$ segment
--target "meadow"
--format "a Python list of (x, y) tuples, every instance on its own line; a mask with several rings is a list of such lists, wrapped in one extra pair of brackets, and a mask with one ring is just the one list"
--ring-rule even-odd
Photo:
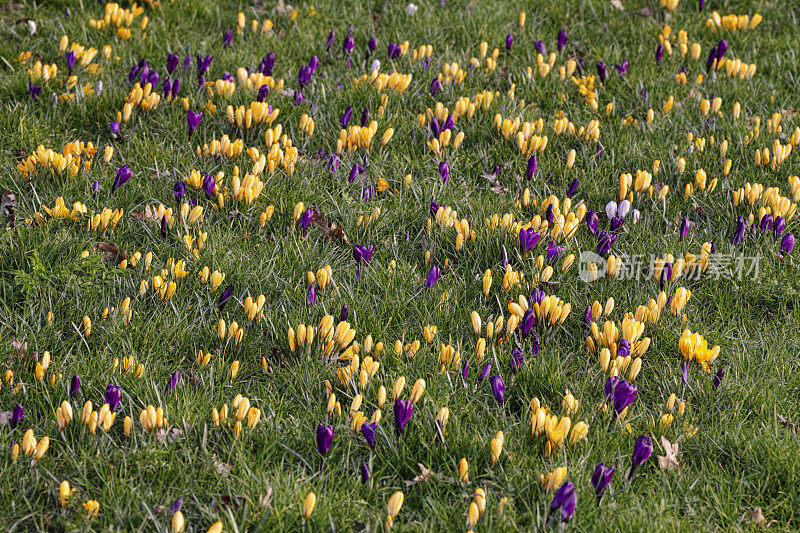
[(0, 520), (9, 531), (444, 531), (577, 530), (605, 531), (796, 530), (800, 503), (800, 313), (796, 210), (800, 197), (799, 4), (764, 0), (367, 1), (321, 0), (310, 2), (169, 0), (119, 3), (11, 0), (0, 7), (0, 322)]

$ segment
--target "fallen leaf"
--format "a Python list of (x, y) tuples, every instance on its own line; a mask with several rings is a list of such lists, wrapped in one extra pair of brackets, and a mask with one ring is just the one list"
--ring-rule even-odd
[(334, 238), (340, 240), (346, 244), (349, 244), (347, 237), (342, 228), (338, 224), (330, 222), (325, 214), (314, 207), (312, 210), (312, 218), (309, 224), (320, 229), (326, 239)]
[(777, 418), (778, 423), (782, 425), (791, 431), (797, 432), (798, 428), (796, 424), (792, 421), (790, 416), (788, 419), (783, 417), (782, 415), (778, 414), (778, 420)]
[(15, 355), (20, 356), (27, 355), (28, 346), (26, 341), (19, 341), (15, 336), (11, 342), (12, 348), (14, 349)]
[(216, 454), (212, 454), (212, 460), (211, 465), (217, 473), (226, 477), (230, 474), (232, 467), (230, 463), (224, 463), (219, 460)]
[(10, 191), (5, 191), (0, 197), (0, 216), (4, 221), (4, 223), (13, 228), (15, 225), (15, 216), (16, 206), (15, 195)]
[(4, 411), (0, 412), (0, 427), (2, 427), (7, 426), (10, 422), (12, 418), (12, 411)]
[(150, 207), (150, 205), (145, 205), (144, 211), (132, 211), (130, 214), (132, 217), (146, 222), (160, 222), (158, 215), (156, 210)]
[(662, 469), (673, 470), (678, 469), (680, 465), (677, 459), (678, 449), (679, 445), (677, 442), (672, 444), (663, 436), (661, 436), (661, 443), (665, 450), (666, 454), (665, 456), (658, 456), (659, 465)]
[(273, 491), (272, 487), (268, 487), (265, 494), (259, 494), (258, 501), (258, 505), (265, 508), (269, 506), (271, 501)]
[(113, 243), (99, 242), (97, 248), (104, 252), (106, 252), (102, 259), (105, 261), (114, 262), (116, 265), (127, 259), (126, 251), (120, 251), (117, 245)]
[(750, 511), (750, 524), (757, 526), (762, 526), (766, 524), (765, 518), (760, 507), (757, 507)]
[(621, 11), (624, 11), (624, 7), (621, 1), (622, 0), (610, 0), (610, 5), (615, 8)]
[(406, 486), (411, 486), (417, 484), (423, 485), (432, 479), (433, 475), (433, 472), (420, 463), (417, 464), (420, 470), (420, 474), (416, 475), (413, 480), (409, 481), (405, 481)]

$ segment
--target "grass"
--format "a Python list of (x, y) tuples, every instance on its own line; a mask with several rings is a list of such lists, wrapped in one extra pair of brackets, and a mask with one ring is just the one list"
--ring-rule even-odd
[[(733, 191), (756, 181), (793, 200), (787, 178), (799, 173), (795, 153), (776, 169), (755, 164), (754, 150), (788, 142), (798, 124), (797, 7), (789, 3), (708, 0), (703, 10), (685, 0), (671, 14), (652, 0), (626, 0), (623, 12), (601, 1), (535, 3), (520, 29), (518, 2), (422, 2), (412, 17), (402, 3), (322, 1), (298, 6), (297, 18), (273, 2), (184, 1), (144, 7), (149, 23), (144, 40), (137, 17), (129, 41), (88, 26), (105, 8), (93, 2), (8, 3), (0, 18), (0, 188), (16, 195), (16, 224), (0, 233), (0, 369), (14, 372), (0, 387), (0, 410), (24, 405), (23, 422), (0, 428), (0, 518), (10, 530), (165, 530), (171, 522), (170, 506), (180, 497), (188, 530), (204, 531), (219, 520), (226, 530), (382, 530), (390, 496), (400, 489), (406, 494), (394, 530), (467, 528), (467, 511), (478, 486), (487, 492), (487, 506), (475, 530), (557, 529), (556, 520), (544, 523), (552, 498), (538, 477), (564, 465), (579, 497), (570, 528), (582, 530), (724, 530), (758, 528), (750, 513), (759, 507), (771, 529), (794, 530), (800, 497), (800, 444), (797, 431), (779, 420), (800, 418), (800, 334), (797, 253), (781, 256), (778, 241), (765, 234), (731, 245), (737, 216), (759, 215), (758, 206), (734, 205)], [(531, 292), (549, 238), (521, 256), (515, 234), (490, 229), (486, 221), (496, 213), (529, 222), (550, 193), (562, 200), (571, 180), (581, 181), (572, 203), (600, 212), (619, 195), (619, 174), (652, 169), (655, 159), (661, 164), (652, 195), (636, 193), (639, 223), (626, 222), (612, 252), (618, 256), (699, 253), (704, 242), (715, 242), (717, 253), (761, 257), (757, 276), (673, 280), (665, 289), (671, 297), (680, 285), (693, 291), (680, 317), (665, 311), (645, 329), (652, 342), (636, 380), (638, 395), (622, 424), (597, 411), (606, 377), (585, 343), (585, 305), (615, 298), (614, 321), (659, 295), (660, 287), (652, 278), (579, 280), (577, 263), (539, 286), (573, 306), (562, 326), (536, 328), (543, 348), (534, 358), (529, 339), (492, 343), (479, 363), (469, 313), (509, 319), (508, 302)], [(243, 67), (254, 70), (270, 50), (277, 56), (273, 75), (289, 89), (266, 97), (300, 154), (294, 172), (264, 173), (262, 194), (250, 207), (229, 197), (234, 165), (244, 174), (253, 164), (245, 153), (234, 159), (197, 157), (195, 147), (227, 134), (265, 152), (264, 126), (243, 133), (225, 118), (226, 105), (249, 105), (256, 91), (238, 88), (229, 99), (219, 95), (190, 139), (181, 101), (162, 102), (151, 112), (136, 110), (115, 139), (109, 129), (131, 88), (126, 73), (142, 57), (164, 77), (167, 54), (213, 54), (208, 82)], [(286, 330), (338, 315), (343, 304), (362, 347), (368, 334), (385, 345), (378, 371), (363, 394), (367, 417), (377, 409), (378, 388), (406, 376), (405, 399), (419, 377), (428, 384), (401, 439), (394, 435), (390, 395), (372, 452), (345, 415), (357, 389), (339, 383), (336, 358), (323, 357), (319, 344), (291, 353)], [(416, 115), (486, 90), (498, 92), (490, 107), (455, 123), (466, 136), (460, 148), (446, 151), (451, 176), (445, 184)], [(192, 171), (224, 175), (225, 206), (199, 195), (207, 241), (196, 257), (187, 251), (172, 185)], [(591, 423), (587, 439), (545, 458), (543, 436), (531, 437), (531, 400), (536, 397), (558, 415), (567, 389), (581, 402), (571, 421)], [(346, 183), (349, 170), (366, 152), (343, 153), (335, 175), (316, 155), (335, 151), (341, 113), (350, 104), (356, 124), (365, 105), (379, 125), (363, 182)], [(27, 180), (15, 167), (41, 144), (58, 152), (76, 138), (100, 148), (90, 168), (74, 177), (37, 171)], [(111, 60), (98, 53), (96, 74), (77, 67), (78, 84), (103, 82), (103, 93), (67, 102), (49, 99), (65, 91), (67, 69), (58, 48), (61, 35), (88, 47), (112, 46)], [(542, 122), (549, 142), (532, 180), (525, 177), (527, 158), (494, 127), (494, 115)], [(124, 208), (114, 232), (87, 232), (85, 218), (25, 224), (59, 197), (84, 203), (89, 213)], [(570, 58), (583, 58), (585, 73), (629, 59), (630, 71), (597, 87), (599, 112), (592, 111), (571, 81), (556, 72)], [(686, 327), (722, 349), (708, 374), (692, 362), (688, 386), (682, 385), (679, 338)], [(238, 438), (212, 422), (211, 412), (239, 394), (261, 411), (261, 421)], [(353, 88), (352, 79), (368, 71), (376, 56), (383, 72), (411, 73), (412, 83), (402, 95), (388, 89), (384, 116), (374, 87)], [(91, 434), (79, 417), (86, 399), (99, 409), (108, 383), (121, 385), (122, 400), (112, 429)], [(721, 37), (729, 42), (728, 56), (758, 65), (751, 80), (706, 75), (705, 57)], [(304, 237), (293, 217), (296, 202), (316, 206), (343, 229), (349, 244), (327, 238), (313, 225)], [(430, 201), (453, 207), (474, 231), (474, 241), (457, 251), (454, 230), (428, 226)], [(171, 259), (184, 259), (187, 272), (169, 301), (153, 295), (152, 279)], [(570, 38), (549, 76), (525, 76), (525, 66), (536, 68), (535, 39), (553, 51), (561, 28)], [(760, 26), (750, 31), (712, 30), (704, 24), (712, 12), (764, 15)], [(11, 449), (28, 428), (51, 443), (42, 460), (12, 459)], [(153, 262), (119, 269), (96, 249), (99, 242), (112, 242), (129, 254), (153, 252)], [(60, 68), (35, 102), (27, 94), (28, 69), (37, 59)], [(637, 436), (652, 436), (656, 452), (629, 484), (624, 479)], [(176, 209), (176, 223), (162, 240), (157, 224), (131, 215), (159, 202)], [(598, 460), (617, 467), (610, 491), (598, 507), (589, 480)], [(55, 416), (75, 373), (82, 379), (71, 426), (59, 431)], [(580, 128), (597, 118), (601, 144), (552, 129), (558, 111)], [(406, 41), (434, 46), (428, 67), (408, 53), (391, 62), (386, 46)], [(452, 60), (468, 71), (464, 80), (430, 95), (430, 80)], [(292, 102), (298, 70), (315, 53), (322, 59), (299, 107)], [(334, 282), (309, 306), (306, 273), (330, 264)], [(488, 359), (506, 382), (505, 405), (499, 406), (478, 373)], [(190, 109), (200, 110), (210, 98), (195, 88), (194, 61), (189, 71), (177, 68)], [(147, 431), (138, 420), (147, 405), (162, 406), (173, 432)], [(465, 382), (457, 365), (441, 373), (439, 343), (456, 346), (471, 369)], [(575, 234), (559, 241), (568, 254), (594, 249), (597, 241), (582, 222)], [(468, 67), (482, 40), (500, 49), (496, 70)], [(678, 471), (658, 468), (661, 436), (680, 444)], [(513, 269), (526, 274), (522, 288), (501, 290), (503, 245)], [(658, 425), (671, 392), (687, 402), (686, 413), (665, 427)], [(719, 182), (715, 192), (682, 193), (700, 167)], [(682, 28), (703, 47), (699, 62), (680, 56), (676, 36)], [(274, 21), (271, 35), (235, 32), (239, 11), (249, 20)], [(672, 27), (673, 52), (657, 67), (653, 56), (664, 24)], [(316, 426), (333, 425), (333, 445), (323, 461), (315, 447)], [(353, 244), (374, 245), (374, 257), (357, 280)], [(219, 319), (245, 327), (240, 345), (216, 335)], [(243, 301), (264, 294), (263, 320), (247, 320)], [(197, 278), (204, 265), (226, 274), (216, 292)], [(325, 379), (332, 383), (344, 415), (326, 414)], [(373, 200), (361, 201), (361, 188), (384, 178), (390, 186)], [(437, 441), (434, 419), (444, 405), (451, 411), (445, 439)], [(721, 97), (721, 115), (706, 120), (699, 100)], [(350, 68), (340, 49), (350, 23), (356, 44)], [(112, 180), (123, 163), (134, 171), (131, 180), (112, 194)], [(492, 465), (489, 442), (501, 429), (505, 436), (502, 457)], [(525, 364), (512, 376), (508, 363), (514, 345), (525, 349)], [(422, 343), (415, 357), (394, 353), (395, 340)], [(430, 290), (422, 288), (432, 261), (441, 267), (442, 277)], [(76, 490), (66, 507), (59, 506), (59, 484), (66, 479)], [(317, 494), (316, 509), (307, 521), (300, 514), (308, 492)], [(121, 369), (127, 355), (144, 365), (141, 377)], [(39, 382), (34, 369), (46, 350), (53, 360)], [(303, 112), (316, 121), (311, 138), (298, 128)], [(484, 270), (492, 269), (494, 281), (488, 298), (480, 289)], [(232, 282), (234, 294), (222, 311), (217, 306), (219, 293)], [(689, 151), (688, 134), (706, 139), (706, 150)], [(358, 474), (362, 461), (369, 462), (373, 479), (364, 486)], [(782, 111), (782, 132), (769, 132), (766, 121)], [(97, 499), (100, 513), (89, 519), (81, 503)], [(461, 457), (469, 461), (469, 483), (458, 481)], [(426, 483), (414, 483), (420, 464), (434, 472)], [(260, 229), (259, 216), (269, 204), (276, 208), (272, 219)], [(683, 216), (695, 223), (682, 241), (677, 229)], [(165, 394), (165, 384), (175, 370), (181, 376), (176, 390)], [(496, 165), (503, 167), (494, 185), (483, 176)], [(204, 369), (195, 360), (200, 349), (213, 356)], [(234, 28), (233, 45), (223, 50), (222, 33)], [(379, 137), (390, 125), (396, 134), (383, 148)], [(437, 325), (436, 339), (426, 343), (423, 327)], [(119, 311), (125, 297), (132, 298), (129, 321)], [(539, 205), (520, 205), (526, 187)], [(379, 45), (371, 58), (364, 53), (372, 35)], [(711, 384), (719, 367), (726, 371), (719, 389)], [(681, 86), (674, 78), (683, 65), (689, 82)], [(324, 40), (335, 29), (335, 46), (327, 53)], [(38, 30), (31, 36), (22, 18), (34, 19)], [(134, 419), (130, 436), (122, 430), (125, 415)], [(758, 116), (761, 135), (746, 142)], [(577, 150), (574, 168), (565, 165), (569, 150)], [(656, 200), (662, 184), (670, 187), (665, 202)], [(676, 104), (667, 114), (661, 108), (671, 94)], [(93, 320), (91, 335), (84, 334), (83, 316)], [(150, 280), (150, 292), (138, 295), (141, 280)], [(105, 163), (101, 152), (110, 144), (115, 154)], [(241, 362), (236, 379), (229, 378), (233, 360)], [(510, 52), (502, 46), (508, 33), (515, 37)], [(34, 53), (26, 65), (17, 60), (25, 50)], [(24, 351), (13, 348), (12, 338), (28, 343)], [(380, 218), (360, 225), (378, 206)], [(676, 170), (679, 156), (687, 161), (683, 175)], [(798, 233), (791, 217), (784, 231)]]

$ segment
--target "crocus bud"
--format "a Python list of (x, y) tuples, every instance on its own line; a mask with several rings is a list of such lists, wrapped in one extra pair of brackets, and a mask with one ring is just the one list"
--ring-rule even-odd
[(505, 39), (505, 44), (507, 51), (508, 49), (509, 52), (512, 47), (514, 39), (512, 34), (508, 34)]
[(636, 469), (647, 461), (652, 454), (653, 450), (653, 445), (651, 439), (645, 435), (641, 435), (635, 443), (632, 459), (632, 463), (630, 471), (628, 475), (629, 482), (632, 478)]
[(81, 385), (80, 377), (76, 373), (72, 378), (70, 386), (70, 397), (74, 399), (77, 395)]
[(316, 437), (317, 451), (324, 457), (331, 447), (333, 436), (333, 430), (332, 426), (326, 425), (318, 425)]
[(601, 501), (607, 487), (610, 483), (614, 473), (614, 466), (612, 465), (606, 466), (603, 462), (599, 462), (596, 466), (595, 470), (591, 478), (591, 483), (595, 490), (597, 497), (598, 504)]
[(490, 378), (490, 383), (493, 395), (498, 403), (503, 404), (504, 400), (505, 387), (504, 382), (502, 376), (498, 375), (495, 375)]
[(559, 52), (563, 51), (566, 45), (568, 40), (568, 36), (566, 31), (565, 30), (561, 30), (558, 35), (557, 40), (557, 45)]

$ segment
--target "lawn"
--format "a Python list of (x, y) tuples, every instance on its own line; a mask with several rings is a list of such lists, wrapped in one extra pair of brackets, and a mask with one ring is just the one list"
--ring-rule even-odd
[(650, 0), (310, 2), (168, 0), (121, 4), (51, 0), (43, 3), (9, 1), (0, 10), (0, 348), (0, 521), (13, 531), (530, 530), (796, 530), (800, 497), (800, 312), (796, 205), (800, 200), (799, 4), (762, 0)]

